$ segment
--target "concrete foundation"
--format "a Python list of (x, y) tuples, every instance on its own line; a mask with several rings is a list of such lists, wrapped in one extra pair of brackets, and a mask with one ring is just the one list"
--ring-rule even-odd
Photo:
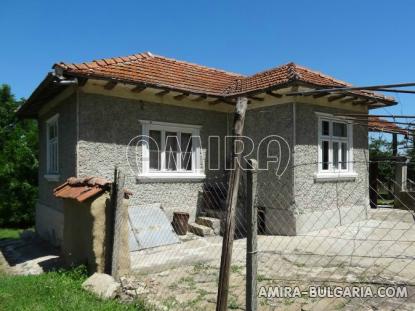
[(265, 234), (272, 235), (284, 235), (288, 236), (301, 235), (309, 232), (316, 231), (327, 228), (331, 228), (356, 222), (366, 220), (367, 218), (367, 208), (364, 206), (354, 206), (350, 207), (341, 207), (338, 209), (325, 210), (296, 214), (292, 211), (288, 210), (265, 208)]
[(37, 202), (36, 209), (36, 231), (39, 236), (44, 239), (49, 241), (52, 245), (56, 246), (60, 246), (62, 242), (63, 238), (63, 230), (64, 216), (63, 211), (61, 207), (52, 207)]

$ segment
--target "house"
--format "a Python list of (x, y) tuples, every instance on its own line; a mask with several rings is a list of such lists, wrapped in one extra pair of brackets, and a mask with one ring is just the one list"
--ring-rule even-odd
[[(270, 135), (277, 135), (287, 143), (288, 151), (281, 154), (280, 161), (287, 161), (287, 169), (279, 178), (271, 168), (259, 174), (259, 200), (268, 234), (293, 235), (363, 219), (369, 206), (367, 165), (368, 151), (367, 127), (341, 117), (342, 113), (368, 113), (369, 109), (397, 104), (394, 99), (372, 92), (355, 90), (340, 94), (323, 93), (309, 96), (291, 96), (293, 91), (346, 86), (350, 85), (320, 73), (292, 63), (247, 76), (154, 55), (148, 52), (124, 57), (109, 58), (80, 64), (57, 63), (17, 113), (23, 118), (36, 118), (39, 122), (40, 147), (39, 196), (36, 213), (36, 226), (38, 233), (60, 244), (63, 223), (62, 202), (52, 196), (53, 189), (71, 176), (100, 176), (111, 180), (115, 164), (128, 173), (127, 186), (134, 194), (130, 200), (132, 206), (160, 203), (170, 218), (173, 210), (188, 211), (194, 221), (201, 208), (201, 194), (205, 184), (222, 173), (227, 162), (223, 152), (225, 144), (222, 138), (232, 133), (231, 125), (237, 97), (247, 97), (249, 101), (244, 132), (255, 144), (254, 151), (258, 150), (258, 142)], [(159, 150), (136, 137), (144, 134), (162, 146)], [(185, 149), (180, 151), (174, 143), (164, 138), (175, 136)], [(212, 168), (207, 158), (219, 159), (219, 163)], [(271, 197), (274, 193), (284, 194), (284, 200)], [(268, 155), (260, 150), (258, 160)], [(276, 188), (275, 180), (285, 187)], [(172, 164), (170, 160), (183, 159)]]

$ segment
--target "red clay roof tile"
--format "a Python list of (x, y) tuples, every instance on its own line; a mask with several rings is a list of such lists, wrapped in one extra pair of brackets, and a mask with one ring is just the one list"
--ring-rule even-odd
[(79, 178), (71, 177), (63, 184), (54, 189), (53, 192), (54, 196), (60, 198), (73, 199), (79, 202), (83, 202), (88, 199), (93, 197), (110, 189), (111, 182), (103, 178), (93, 177)]
[(408, 130), (406, 130), (400, 127), (396, 124), (390, 121), (373, 116), (369, 116), (368, 121), (368, 127), (370, 131), (380, 132), (393, 133), (405, 135), (408, 135)]
[[(147, 52), (123, 57), (108, 58), (80, 64), (59, 63), (54, 66), (63, 68), (68, 74), (119, 80), (124, 82), (141, 83), (183, 91), (219, 96), (233, 96), (279, 86), (292, 82), (302, 82), (317, 87), (324, 87), (349, 86), (350, 84), (298, 65), (290, 63), (246, 77), (242, 75), (208, 67), (151, 54)], [(377, 100), (393, 104), (395, 99), (377, 93), (366, 91), (352, 91), (356, 94), (372, 97)]]

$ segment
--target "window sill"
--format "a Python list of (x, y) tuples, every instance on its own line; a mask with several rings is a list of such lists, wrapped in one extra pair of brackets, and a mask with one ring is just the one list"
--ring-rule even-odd
[(315, 173), (314, 178), (315, 182), (326, 182), (345, 181), (355, 181), (358, 175), (357, 173), (353, 172), (342, 172), (338, 173)]
[(60, 179), (60, 175), (58, 174), (45, 174), (44, 177), (47, 181), (52, 182), (58, 182)]
[(153, 174), (139, 175), (136, 177), (136, 181), (140, 183), (157, 182), (187, 182), (185, 181), (194, 182), (205, 180), (206, 176), (205, 174), (195, 173), (155, 173)]

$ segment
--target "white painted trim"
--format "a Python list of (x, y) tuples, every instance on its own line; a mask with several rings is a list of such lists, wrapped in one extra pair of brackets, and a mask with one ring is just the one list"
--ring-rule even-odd
[(145, 120), (139, 120), (140, 124), (144, 125), (144, 124), (153, 126), (168, 127), (173, 129), (182, 128), (201, 129), (202, 127), (202, 125), (196, 125), (177, 123), (173, 123), (157, 121)]
[[(356, 174), (353, 167), (353, 122), (344, 118), (340, 116), (338, 117), (331, 114), (319, 112), (315, 112), (318, 118), (318, 160), (317, 171), (316, 175), (320, 176), (326, 176), (322, 178), (328, 179), (326, 177), (332, 174), (336, 176), (340, 175), (347, 177), (347, 176)], [(338, 157), (341, 162), (341, 143), (346, 142), (348, 147), (347, 158), (347, 170), (334, 170), (333, 165), (333, 142), (339, 142), (339, 152)], [(347, 138), (333, 136), (333, 123), (336, 122), (346, 124), (347, 128)], [(329, 170), (322, 170), (323, 161), (322, 141), (329, 141)], [(322, 135), (322, 121), (329, 121), (329, 135), (327, 136)], [(338, 177), (336, 177), (337, 181)]]
[(47, 181), (54, 182), (58, 182), (60, 179), (60, 175), (58, 174), (45, 174), (44, 177)]
[[(199, 142), (199, 140), (194, 137), (200, 137), (200, 131), (201, 125), (194, 125), (164, 122), (144, 120), (139, 120), (139, 122), (142, 126), (142, 135), (145, 135), (145, 142), (142, 146), (142, 173), (136, 178), (140, 180), (150, 180), (159, 179), (163, 180), (170, 179), (179, 180), (199, 179), (199, 180), (204, 178), (204, 170), (201, 164), (201, 153), (202, 151)], [(165, 132), (168, 131), (182, 133), (187, 133), (192, 135), (192, 155), (191, 159), (192, 163), (192, 171), (184, 171), (180, 170), (181, 166), (181, 153), (177, 160), (178, 171), (170, 171), (163, 169), (165, 167)], [(149, 152), (148, 148), (149, 144), (149, 130), (157, 130), (161, 131), (161, 161), (160, 166), (162, 169), (161, 171), (150, 171), (149, 164)], [(180, 137), (178, 137), (179, 141), (179, 148), (181, 148)]]
[(139, 175), (136, 177), (136, 181), (139, 182), (169, 182), (190, 181), (201, 181), (205, 179), (206, 175), (204, 174), (190, 173), (179, 173), (181, 172), (169, 173), (161, 172), (159, 173), (150, 173), (143, 175)]
[(330, 173), (315, 173), (314, 178), (315, 182), (320, 182), (347, 181), (355, 181), (355, 180), (358, 176), (358, 174), (354, 172), (336, 172), (338, 173), (332, 172), (328, 172)]
[[(50, 175), (50, 176), (54, 175), (58, 175), (59, 171), (59, 113), (58, 113), (47, 119), (45, 123), (46, 127), (46, 175)], [(50, 153), (49, 134), (49, 130), (50, 124), (56, 122), (56, 139), (57, 151), (56, 155), (57, 171), (55, 172), (50, 172), (49, 167), (50, 169)]]

